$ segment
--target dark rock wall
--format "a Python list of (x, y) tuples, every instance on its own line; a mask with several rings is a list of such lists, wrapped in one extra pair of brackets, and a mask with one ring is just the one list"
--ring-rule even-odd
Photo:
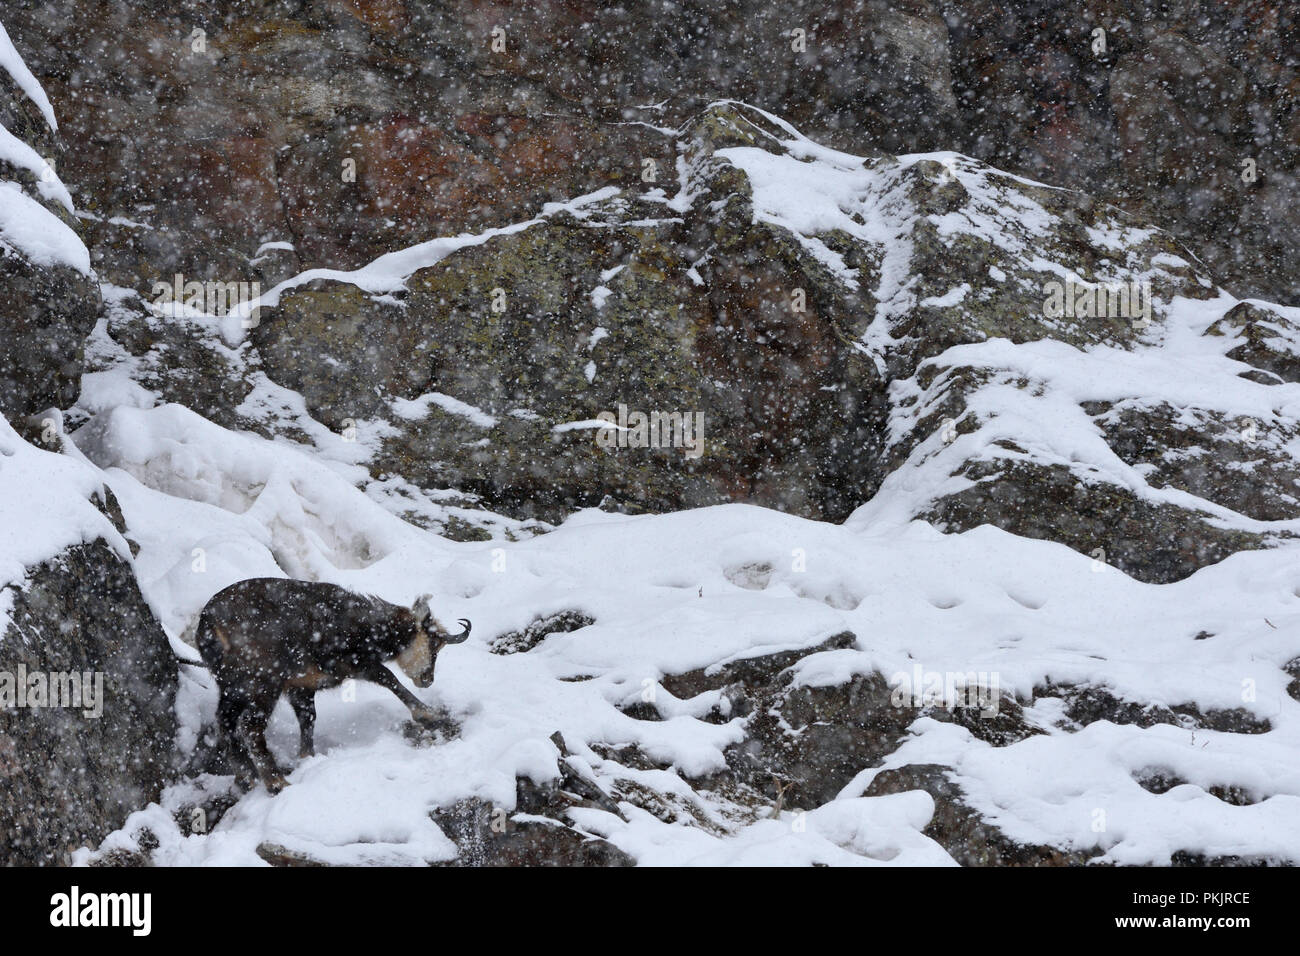
[[(292, 238), (304, 265), (355, 266), (398, 245), (517, 218), (541, 201), (637, 180), (647, 158), (671, 178), (674, 159), (637, 122), (674, 126), (714, 97), (740, 97), (788, 118), (814, 138), (857, 152), (956, 149), (1054, 184), (1083, 187), (1170, 227), (1237, 292), (1296, 303), (1300, 290), (1285, 267), (1299, 249), (1300, 31), (1293, 6), (1256, 0), (858, 0), (839, 4), (687, 1), (666, 9), (570, 0), (520, 4), (466, 0), (252, 0), (126, 4), (112, 0), (18, 0), (6, 8), (10, 31), (64, 119), (67, 176), (90, 211), (125, 216), (153, 228), (98, 224), (97, 261), (114, 280), (130, 286), (178, 271), (233, 279), (262, 240)], [(356, 161), (356, 182), (344, 181), (343, 163)], [(1256, 179), (1242, 181), (1249, 160)]]
[[(36, 262), (20, 249), (0, 240), (0, 413), (15, 421), (53, 407), (65, 408), (77, 400), (84, 340), (93, 327), (99, 307), (99, 289), (92, 279), (71, 266)], [(14, 84), (6, 71), (0, 69), (0, 125), (59, 169), (60, 141), (32, 101)], [(75, 230), (77, 221), (61, 204), (41, 196), (35, 173), (0, 159), (0, 182), (17, 185), (26, 196)]]

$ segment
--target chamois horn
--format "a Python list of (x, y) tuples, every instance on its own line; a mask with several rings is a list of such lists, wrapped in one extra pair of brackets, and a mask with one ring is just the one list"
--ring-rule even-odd
[(458, 623), (462, 625), (464, 629), (461, 633), (449, 636), (444, 643), (451, 644), (458, 644), (467, 640), (471, 632), (471, 622), (466, 619), (459, 619)]

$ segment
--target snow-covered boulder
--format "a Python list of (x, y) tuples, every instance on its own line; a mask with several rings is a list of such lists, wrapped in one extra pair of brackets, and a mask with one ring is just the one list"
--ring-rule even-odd
[(84, 339), (93, 326), (99, 305), (98, 287), (92, 276), (89, 253), (77, 232), (71, 196), (54, 170), (57, 126), (50, 102), (0, 24), (0, 339), (0, 413), (14, 417), (70, 405), (77, 396)]
[(6, 834), (3, 860), (9, 864), (67, 864), (72, 848), (102, 839), (142, 804), (157, 798), (173, 771), (175, 666), (165, 635), (138, 586), (120, 509), (95, 468), (66, 454), (58, 454), (29, 445), (0, 416), (0, 831)]

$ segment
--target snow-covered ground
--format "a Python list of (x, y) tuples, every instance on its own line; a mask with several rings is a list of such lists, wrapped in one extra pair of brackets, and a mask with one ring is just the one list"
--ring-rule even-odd
[[(429, 818), (429, 810), (472, 796), (511, 812), (517, 775), (543, 782), (556, 777), (555, 731), (601, 787), (629, 777), (690, 802), (709, 826), (687, 813), (671, 823), (624, 802), (622, 815), (590, 808), (572, 811), (577, 823), (647, 863), (949, 863), (940, 846), (921, 834), (934, 806), (924, 792), (863, 798), (876, 772), (908, 763), (948, 764), (974, 807), (1016, 841), (1106, 850), (1102, 861), (1162, 863), (1176, 850), (1300, 859), (1300, 704), (1288, 697), (1283, 665), (1300, 652), (1300, 548), (1242, 553), (1172, 586), (1144, 585), (1059, 545), (1016, 537), (990, 527), (945, 537), (921, 522), (829, 525), (741, 504), (640, 518), (581, 511), (551, 533), (521, 542), (454, 543), (400, 521), (325, 464), (285, 445), (225, 431), (178, 406), (108, 411), (75, 438), (118, 496), (139, 552), (136, 568), (146, 595), (171, 634), (178, 635), (211, 594), (243, 576), (288, 574), (338, 583), (403, 603), (427, 592), (439, 617), (473, 619), (474, 638), (443, 653), (435, 686), (421, 694), (461, 722), (459, 737), (431, 746), (413, 746), (402, 733), (406, 710), (385, 691), (366, 685), (319, 694), (318, 755), (297, 765), (286, 791), (272, 799), (261, 787), (245, 795), (209, 835), (184, 836), (163, 808), (144, 809), (105, 845), (120, 848), (144, 824), (162, 839), (159, 862), (255, 864), (263, 841), (333, 862), (418, 862), (451, 858), (455, 847)], [(787, 807), (779, 819), (741, 820), (723, 797), (693, 789), (691, 781), (723, 766), (723, 748), (740, 739), (740, 718), (721, 724), (700, 719), (719, 701), (717, 691), (679, 701), (657, 684), (663, 676), (768, 651), (814, 645), (847, 628), (858, 637), (855, 648), (811, 654), (794, 667), (797, 683), (831, 685), (859, 673), (986, 672), (1024, 702), (1045, 682), (1096, 684), (1134, 702), (1246, 710), (1272, 727), (1266, 734), (1232, 734), (1162, 725), (1062, 725), (1058, 699), (1040, 699), (1027, 718), (1046, 733), (1001, 748), (979, 741), (960, 725), (923, 717), (884, 767), (864, 771), (830, 804), (803, 815)], [(545, 614), (580, 609), (596, 623), (515, 655), (491, 654), (490, 639)], [(206, 675), (185, 668), (178, 704), (187, 749), (216, 704)], [(602, 758), (591, 745), (632, 743), (669, 769), (639, 772)], [(283, 702), (271, 725), (271, 749), (292, 764), (297, 724)], [(1186, 782), (1161, 795), (1147, 791), (1134, 778), (1155, 767)], [(637, 720), (620, 710), (649, 691), (664, 721)], [(1235, 807), (1206, 792), (1213, 786), (1239, 786), (1257, 802)], [(163, 800), (173, 809), (193, 797), (187, 782)]]

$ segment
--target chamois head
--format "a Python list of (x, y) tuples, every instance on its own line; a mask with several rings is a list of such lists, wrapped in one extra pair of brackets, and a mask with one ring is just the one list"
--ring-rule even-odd
[(419, 688), (425, 688), (431, 685), (434, 678), (436, 659), (439, 652), (445, 645), (461, 643), (470, 637), (471, 623), (465, 619), (458, 620), (464, 629), (458, 634), (449, 634), (432, 616), (429, 606), (431, 595), (425, 594), (416, 599), (410, 610), (416, 625), (416, 638), (397, 658), (398, 664)]

